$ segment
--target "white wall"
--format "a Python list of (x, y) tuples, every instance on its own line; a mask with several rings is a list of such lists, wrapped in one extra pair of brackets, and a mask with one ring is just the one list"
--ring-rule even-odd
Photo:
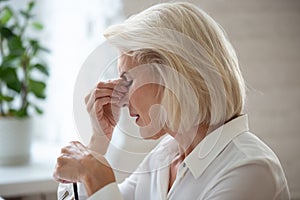
[[(251, 130), (266, 142), (277, 154), (282, 163), (287, 176), (290, 189), (293, 197), (300, 198), (300, 161), (299, 157), (300, 149), (300, 136), (297, 125), (300, 121), (300, 77), (300, 1), (294, 0), (211, 0), (194, 0), (193, 2), (205, 10), (221, 24), (227, 32), (238, 54), (242, 71), (249, 87), (247, 113), (249, 113), (250, 123)], [(144, 9), (153, 4), (159, 2), (165, 2), (160, 0), (151, 1), (123, 0), (124, 12), (126, 16)]]

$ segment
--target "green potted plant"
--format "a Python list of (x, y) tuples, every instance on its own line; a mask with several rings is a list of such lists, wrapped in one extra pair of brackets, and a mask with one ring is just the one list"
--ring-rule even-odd
[(42, 53), (49, 51), (41, 45), (39, 39), (35, 36), (44, 28), (41, 23), (34, 21), (33, 9), (35, 5), (34, 1), (29, 2), (26, 8), (16, 11), (11, 6), (9, 1), (0, 0), (0, 165), (10, 165), (28, 163), (30, 156), (32, 117), (35, 113), (42, 114), (42, 110), (39, 106), (40, 101), (46, 98), (45, 92), (46, 86), (46, 81), (49, 75), (48, 67), (42, 58)]

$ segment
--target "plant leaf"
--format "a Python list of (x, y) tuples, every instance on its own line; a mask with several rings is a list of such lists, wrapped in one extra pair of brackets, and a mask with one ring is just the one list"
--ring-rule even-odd
[(32, 54), (35, 55), (36, 55), (37, 52), (39, 48), (39, 42), (36, 40), (33, 39), (29, 40), (32, 50)]
[(0, 33), (3, 38), (8, 38), (8, 39), (14, 36), (14, 34), (9, 28), (5, 27), (1, 27), (0, 29)]
[(36, 97), (41, 99), (45, 99), (46, 95), (45, 97), (45, 92), (46, 84), (43, 82), (30, 79), (29, 82), (29, 89)]
[(0, 23), (4, 25), (10, 20), (13, 14), (12, 10), (8, 7), (6, 6), (2, 11), (1, 16)]
[(2, 68), (6, 68), (10, 67), (13, 68), (17, 67), (17, 65), (16, 61), (19, 57), (15, 55), (11, 55), (11, 54), (7, 56), (4, 56), (2, 62), (2, 63), (0, 67)]
[(42, 30), (44, 28), (42, 24), (38, 22), (33, 22), (32, 25), (36, 30)]
[(21, 90), (21, 84), (19, 80), (16, 72), (14, 68), (9, 67), (1, 70), (0, 76), (1, 80), (2, 80), (6, 83), (7, 87), (17, 92), (20, 92)]
[(25, 49), (23, 47), (22, 42), (20, 38), (21, 37), (14, 36), (12, 37), (8, 40), (8, 46), (11, 54), (20, 56), (24, 53)]
[(28, 3), (28, 11), (31, 11), (35, 5), (35, 3), (36, 2), (32, 1)]
[(50, 49), (46, 48), (42, 46), (41, 47), (40, 45), (39, 50), (43, 51), (47, 53), (50, 53), (51, 52)]
[(34, 106), (35, 111), (39, 114), (43, 114), (43, 110), (37, 106)]
[(31, 15), (30, 13), (27, 12), (29, 11), (25, 11), (21, 10), (19, 11), (21, 15), (27, 19), (31, 18), (35, 15)]
[(38, 70), (44, 74), (48, 76), (49, 76), (49, 72), (48, 68), (44, 65), (38, 63), (38, 64), (33, 65), (32, 67)]
[(11, 102), (14, 98), (13, 97), (0, 94), (0, 102), (6, 101), (7, 102)]
[(14, 116), (16, 116), (20, 118), (23, 118), (28, 116), (27, 109), (27, 107), (17, 110), (16, 111), (14, 114)]
[(27, 112), (27, 107), (25, 107), (25, 108), (17, 110), (18, 109), (12, 109), (14, 108), (9, 109), (8, 114), (6, 115), (20, 118), (24, 118), (29, 116)]

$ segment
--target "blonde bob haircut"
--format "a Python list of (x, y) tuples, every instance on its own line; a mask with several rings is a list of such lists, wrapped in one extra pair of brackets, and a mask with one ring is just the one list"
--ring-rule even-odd
[[(161, 80), (166, 88), (163, 92), (162, 104), (168, 117), (165, 122), (168, 128), (179, 131), (186, 131), (196, 125), (219, 125), (224, 123), (237, 116), (241, 115), (244, 107), (245, 99), (245, 83), (239, 68), (238, 60), (235, 51), (222, 28), (218, 23), (202, 10), (192, 4), (184, 2), (175, 2), (171, 3), (164, 3), (155, 5), (129, 18), (121, 24), (114, 25), (108, 28), (104, 33), (104, 35), (112, 45), (119, 49), (124, 54), (133, 57), (139, 64), (150, 64), (151, 67), (155, 66), (156, 71), (159, 75)], [(174, 71), (178, 73), (169, 73)]]

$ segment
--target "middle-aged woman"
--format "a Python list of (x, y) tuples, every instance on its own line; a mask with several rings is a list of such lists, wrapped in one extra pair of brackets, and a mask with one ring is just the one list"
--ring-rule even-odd
[[(91, 144), (87, 147), (78, 142), (71, 142), (69, 146), (62, 148), (60, 157), (58, 157), (54, 176), (56, 180), (62, 183), (79, 182), (83, 184), (89, 199), (140, 200), (177, 199), (234, 200), (245, 199), (254, 200), (289, 199), (289, 192), (284, 172), (278, 159), (271, 149), (253, 134), (249, 132), (247, 116), (243, 112), (245, 101), (245, 86), (234, 50), (221, 27), (203, 11), (190, 3), (179, 2), (159, 4), (131, 17), (121, 24), (112, 26), (105, 31), (105, 36), (111, 44), (120, 50), (120, 56), (118, 61), (119, 79), (99, 83), (96, 87), (86, 98), (87, 109), (91, 117), (94, 133), (91, 140)], [(140, 128), (140, 134), (145, 139), (154, 139), (163, 138), (156, 148), (149, 153), (136, 170), (121, 184), (117, 185), (113, 171), (104, 155), (118, 120), (121, 106), (127, 106), (131, 116), (136, 118), (136, 123)]]

